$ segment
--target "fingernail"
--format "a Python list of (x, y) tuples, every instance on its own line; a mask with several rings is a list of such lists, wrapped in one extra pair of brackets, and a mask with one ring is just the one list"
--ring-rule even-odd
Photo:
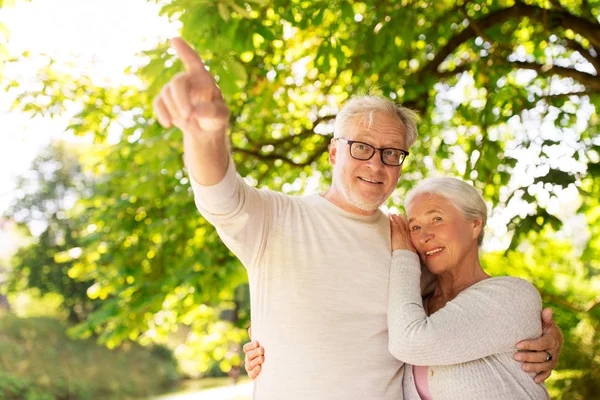
[(518, 343), (517, 346), (517, 348), (522, 349), (524, 349), (525, 346), (521, 343)]

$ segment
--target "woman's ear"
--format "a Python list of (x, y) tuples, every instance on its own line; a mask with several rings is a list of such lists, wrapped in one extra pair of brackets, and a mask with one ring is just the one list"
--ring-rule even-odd
[(482, 231), (483, 227), (483, 223), (482, 219), (476, 218), (478, 219), (473, 220), (473, 239), (477, 239)]

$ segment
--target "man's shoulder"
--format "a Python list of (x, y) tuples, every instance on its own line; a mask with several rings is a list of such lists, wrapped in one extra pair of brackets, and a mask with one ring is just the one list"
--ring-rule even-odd
[(257, 191), (265, 196), (274, 197), (281, 199), (285, 199), (287, 201), (296, 203), (300, 204), (304, 203), (309, 204), (313, 204), (318, 203), (319, 194), (311, 194), (307, 195), (286, 193), (279, 190), (271, 189), (265, 186), (266, 187), (254, 188), (259, 190)]
[(320, 213), (322, 208), (326, 207), (319, 194), (302, 195), (286, 193), (264, 187), (255, 191), (257, 192), (259, 201), (270, 204), (275, 214), (282, 216), (283, 215), (298, 214), (302, 215), (316, 213)]

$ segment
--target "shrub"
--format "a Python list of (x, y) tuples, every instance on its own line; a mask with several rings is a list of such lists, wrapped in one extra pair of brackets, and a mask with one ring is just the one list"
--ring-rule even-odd
[(66, 334), (67, 326), (61, 322), (50, 318), (23, 318), (8, 315), (0, 317), (0, 398), (8, 400), (56, 400), (127, 399), (153, 395), (162, 392), (179, 380), (176, 363), (168, 350), (164, 348), (146, 348), (133, 343), (127, 343), (119, 348), (111, 350), (97, 344), (93, 339), (77, 340), (72, 339)]

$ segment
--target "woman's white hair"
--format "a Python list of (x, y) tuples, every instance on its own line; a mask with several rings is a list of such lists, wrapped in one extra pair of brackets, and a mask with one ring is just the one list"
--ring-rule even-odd
[(406, 129), (406, 133), (407, 151), (415, 142), (418, 135), (417, 125), (419, 118), (417, 113), (407, 108), (400, 106), (384, 96), (363, 95), (354, 97), (347, 101), (335, 118), (334, 137), (342, 137), (345, 130), (346, 125), (351, 118), (357, 116), (364, 116), (362, 121), (369, 128), (373, 122), (374, 113), (381, 112), (398, 117)]
[(469, 220), (482, 219), (482, 229), (478, 238), (478, 244), (481, 245), (484, 237), (484, 230), (487, 219), (487, 207), (483, 198), (479, 192), (474, 186), (459, 179), (451, 177), (435, 177), (423, 180), (407, 193), (404, 204), (407, 209), (416, 196), (425, 193), (442, 197), (453, 203), (462, 213)]

